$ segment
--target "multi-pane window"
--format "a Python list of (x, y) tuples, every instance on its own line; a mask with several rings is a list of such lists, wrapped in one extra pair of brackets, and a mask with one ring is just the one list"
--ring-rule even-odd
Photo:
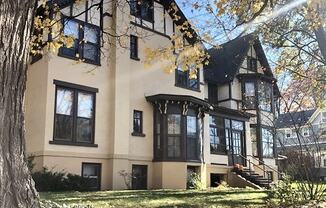
[(255, 71), (257, 71), (257, 59), (256, 59), (252, 57), (248, 56), (247, 59), (247, 66), (248, 70)]
[(199, 155), (199, 148), (198, 142), (199, 144), (198, 135), (198, 124), (196, 116), (194, 112), (191, 116), (188, 112), (187, 121), (187, 159), (192, 160), (197, 160)]
[(192, 70), (194, 69), (190, 69), (185, 71), (180, 68), (177, 68), (176, 73), (176, 86), (183, 87), (189, 89), (195, 90), (199, 90), (199, 71), (197, 71), (197, 74), (196, 78), (190, 77), (190, 71), (188, 70)]
[(179, 158), (181, 155), (181, 115), (179, 114), (169, 114), (167, 117), (168, 125), (168, 129), (167, 146), (168, 158)]
[(272, 131), (270, 129), (262, 128), (262, 141), (263, 153), (263, 157), (270, 158), (274, 156), (274, 140)]
[(99, 41), (100, 33), (100, 29), (98, 26), (87, 23), (79, 20), (73, 19), (69, 19), (65, 18), (63, 22), (63, 31), (64, 35), (69, 36), (74, 38), (74, 42), (73, 46), (69, 48), (64, 46), (59, 49), (59, 55), (70, 58), (75, 59), (80, 59), (87, 63), (96, 64), (100, 64), (100, 39)]
[(220, 153), (225, 154), (226, 152), (226, 142), (225, 137), (224, 120), (223, 118), (214, 116), (210, 116), (210, 151), (212, 154), (216, 154)]
[(132, 59), (136, 59), (136, 60), (140, 59), (138, 57), (138, 37), (133, 35), (130, 35), (130, 58)]
[(78, 143), (93, 143), (94, 133), (94, 111), (95, 93), (82, 90), (76, 89), (60, 86), (56, 86), (56, 99), (55, 112), (54, 135), (54, 141), (60, 141)]
[(255, 89), (255, 83), (253, 82), (245, 82), (244, 85), (244, 108), (249, 109), (254, 109), (256, 108), (256, 104)]
[(143, 133), (143, 129), (142, 124), (143, 126), (143, 113), (142, 111), (134, 110), (133, 115), (133, 134), (141, 134)]
[(152, 22), (154, 21), (154, 11), (153, 0), (131, 0), (130, 3), (130, 11), (131, 15), (133, 15), (137, 17), (147, 21)]
[(259, 99), (259, 109), (265, 111), (271, 112), (272, 108), (272, 87), (270, 83), (265, 82), (261, 81), (259, 85), (258, 95)]
[(89, 190), (95, 191), (100, 190), (101, 176), (101, 164), (93, 163), (82, 163), (82, 177), (88, 179), (89, 183), (88, 181)]
[(155, 138), (154, 144), (155, 146), (154, 153), (156, 158), (161, 158), (162, 156), (162, 148), (161, 131), (161, 119), (160, 112), (157, 110), (156, 109), (155, 116), (155, 130), (154, 128)]

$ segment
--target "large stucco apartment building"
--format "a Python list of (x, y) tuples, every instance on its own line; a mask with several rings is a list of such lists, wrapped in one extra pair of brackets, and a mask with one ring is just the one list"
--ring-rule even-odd
[[(66, 19), (64, 23), (64, 34), (76, 37), (74, 48), (61, 48), (57, 54), (47, 55), (34, 59), (28, 70), (26, 101), (26, 134), (28, 154), (35, 156), (35, 171), (46, 167), (58, 171), (62, 170), (87, 177), (91, 177), (95, 180), (94, 189), (127, 189), (124, 179), (119, 172), (124, 171), (133, 174), (132, 189), (186, 189), (187, 174), (194, 171), (200, 174), (202, 182), (208, 187), (214, 186), (222, 180), (237, 186), (260, 181), (250, 180), (231, 172), (235, 164), (243, 164), (252, 177), (267, 182), (277, 179), (275, 157), (274, 123), (278, 90), (276, 83), (259, 40), (252, 35), (248, 35), (223, 44), (221, 49), (209, 49), (210, 63), (205, 69), (200, 70), (196, 79), (190, 79), (187, 72), (176, 69), (175, 73), (167, 74), (162, 70), (159, 64), (154, 64), (148, 69), (144, 69), (144, 48), (164, 46), (170, 43), (170, 36), (175, 33), (180, 33), (177, 26), (187, 20), (180, 9), (174, 10), (169, 7), (174, 1), (154, 1), (146, 0), (139, 3), (132, 1), (127, 5), (117, 8), (111, 4), (105, 4), (103, 9), (93, 8), (74, 19)], [(126, 26), (150, 35), (140, 40), (136, 33), (130, 33), (130, 47), (122, 49), (115, 38), (110, 39), (116, 46), (104, 51), (105, 43), (100, 35), (100, 27), (118, 30)], [(57, 1), (64, 16), (72, 16), (97, 2), (89, 0), (84, 3), (72, 4), (67, 1)], [(197, 40), (195, 34), (192, 38), (185, 38), (185, 42), (192, 43)], [(76, 63), (76, 53), (82, 61)], [(180, 18), (173, 20), (173, 14), (177, 14)]]

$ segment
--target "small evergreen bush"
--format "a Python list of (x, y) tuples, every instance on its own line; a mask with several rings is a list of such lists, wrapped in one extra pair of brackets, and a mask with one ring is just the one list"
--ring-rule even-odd
[(62, 171), (61, 172), (57, 171), (50, 170), (44, 167), (42, 171), (39, 171), (32, 173), (32, 177), (35, 183), (35, 186), (38, 192), (46, 192), (67, 191), (90, 191), (89, 186), (90, 188), (90, 181), (88, 178), (84, 178), (81, 176), (73, 174), (67, 174), (66, 172)]

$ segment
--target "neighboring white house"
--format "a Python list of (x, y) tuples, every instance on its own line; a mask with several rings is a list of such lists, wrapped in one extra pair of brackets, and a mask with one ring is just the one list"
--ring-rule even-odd
[(308, 151), (314, 155), (315, 159), (315, 167), (320, 169), (319, 173), (321, 179), (326, 180), (326, 108), (323, 109), (315, 109), (297, 112), (291, 112), (280, 115), (278, 119), (276, 124), (277, 130), (277, 145), (278, 153), (281, 154), (286, 150), (299, 150)]

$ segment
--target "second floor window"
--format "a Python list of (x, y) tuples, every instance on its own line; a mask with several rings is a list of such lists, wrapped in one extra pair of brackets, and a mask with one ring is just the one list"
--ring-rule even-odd
[(94, 129), (95, 105), (94, 107), (95, 99), (95, 93), (63, 86), (56, 86), (55, 118), (54, 129), (54, 141), (60, 141), (74, 143), (94, 143)]
[(133, 35), (131, 35), (130, 38), (130, 58), (132, 59), (139, 60), (138, 55), (138, 37)]
[(74, 46), (69, 48), (65, 47), (61, 47), (59, 50), (59, 55), (65, 57), (75, 59), (80, 59), (87, 63), (99, 65), (100, 63), (100, 29), (98, 26), (87, 23), (79, 20), (73, 19), (64, 19), (63, 25), (63, 29), (64, 35), (69, 36), (74, 38)]
[(271, 112), (272, 108), (272, 87), (270, 83), (265, 82), (261, 81), (259, 85), (258, 93), (259, 103), (259, 109), (264, 111)]
[(189, 70), (192, 70), (190, 69), (186, 71), (181, 70), (183, 69), (178, 68), (176, 71), (176, 86), (181, 87), (182, 87), (193, 90), (199, 90), (199, 71), (197, 72), (197, 76), (196, 78), (192, 78), (191, 79)]
[(153, 0), (131, 0), (130, 3), (130, 11), (131, 15), (133, 15), (137, 17), (147, 21), (152, 22), (154, 21), (154, 11)]
[(255, 83), (253, 82), (245, 82), (244, 85), (244, 94), (243, 98), (244, 108), (249, 109), (254, 109), (256, 108), (256, 104), (255, 87)]

